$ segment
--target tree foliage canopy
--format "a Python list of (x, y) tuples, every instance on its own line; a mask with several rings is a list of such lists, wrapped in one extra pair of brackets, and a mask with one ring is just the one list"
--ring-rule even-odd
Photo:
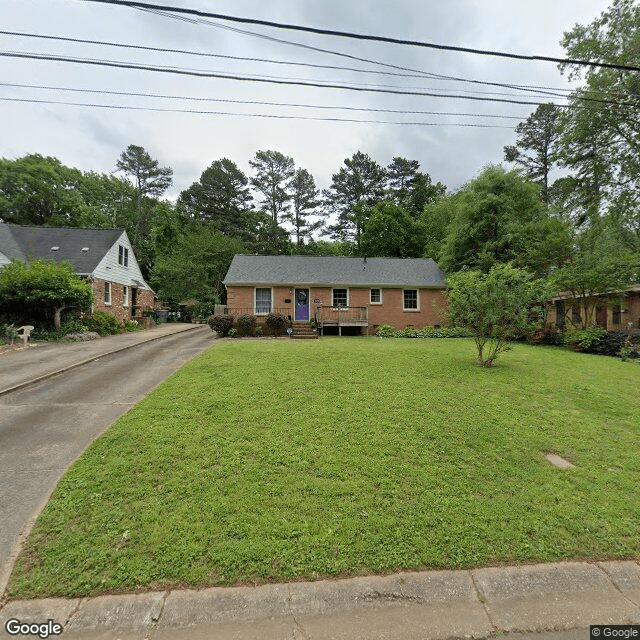
[(554, 293), (552, 286), (542, 279), (536, 279), (527, 271), (515, 268), (509, 264), (496, 264), (487, 272), (464, 270), (448, 277), (449, 316), (452, 323), (466, 328), (474, 334), (479, 364), (484, 367), (490, 367), (501, 352), (509, 349), (509, 341), (518, 336), (532, 333), (544, 325), (548, 304)]
[(54, 319), (57, 329), (60, 325), (60, 313), (64, 308), (75, 307), (81, 309), (88, 309), (93, 302), (93, 291), (90, 283), (76, 275), (72, 265), (65, 262), (57, 263), (52, 261), (38, 260), (26, 263), (15, 260), (0, 269), (0, 311), (25, 320), (39, 315), (43, 312)]
[(160, 167), (159, 162), (153, 159), (143, 147), (135, 145), (130, 145), (122, 153), (116, 164), (117, 168), (132, 179), (135, 187), (141, 196), (153, 196), (158, 197), (162, 195), (172, 183), (173, 170), (168, 167)]
[(553, 265), (565, 259), (570, 249), (570, 237), (567, 225), (550, 217), (548, 209), (542, 201), (537, 186), (524, 180), (516, 171), (507, 172), (501, 167), (492, 166), (486, 169), (460, 191), (446, 199), (441, 206), (451, 206), (451, 223), (440, 256), (440, 263), (445, 272), (452, 273), (466, 267), (488, 272), (494, 264), (512, 261), (515, 267), (527, 268), (534, 273), (543, 274)]
[(570, 261), (564, 265), (553, 274), (552, 281), (558, 291), (570, 294), (581, 307), (586, 329), (594, 320), (593, 312), (597, 304), (602, 301), (603, 296), (617, 298), (640, 277), (640, 254), (625, 249), (621, 245), (618, 235), (611, 229), (601, 226), (596, 226), (578, 235), (575, 241), (576, 247)]
[(246, 238), (251, 232), (251, 219), (247, 214), (252, 198), (248, 185), (249, 181), (245, 174), (240, 170), (234, 162), (226, 158), (222, 158), (213, 162), (202, 174), (200, 179), (180, 194), (178, 202), (184, 209), (187, 216), (194, 220), (209, 223), (211, 227), (228, 236), (236, 235)]

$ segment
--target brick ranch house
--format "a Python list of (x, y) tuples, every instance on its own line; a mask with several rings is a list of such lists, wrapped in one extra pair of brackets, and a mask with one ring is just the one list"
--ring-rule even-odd
[(143, 278), (126, 232), (121, 229), (109, 229), (24, 226), (12, 225), (0, 222), (0, 268), (15, 258), (22, 261), (42, 259), (58, 262), (67, 261), (72, 264), (77, 274), (90, 281), (94, 292), (94, 303), (90, 312), (101, 311), (112, 314), (121, 322), (131, 318), (141, 319), (144, 310), (154, 308), (154, 293)]
[[(615, 292), (598, 296), (589, 319), (590, 323), (610, 331), (632, 333), (640, 333), (640, 285), (634, 285), (622, 292)], [(566, 327), (579, 327), (583, 325), (585, 318), (583, 309), (579, 299), (573, 297), (569, 294), (562, 294), (552, 300), (553, 306), (548, 315), (546, 323), (548, 327), (558, 329)]]
[(356, 327), (362, 334), (373, 333), (379, 325), (387, 324), (399, 329), (411, 326), (419, 328), (443, 324), (441, 312), (447, 308), (445, 274), (432, 259), (369, 258), (333, 256), (279, 256), (235, 255), (223, 282), (227, 290), (227, 305), (229, 314), (236, 316), (246, 313), (264, 317), (271, 312), (284, 313), (294, 322), (307, 322), (315, 318), (321, 334), (327, 329), (343, 334), (342, 329)]

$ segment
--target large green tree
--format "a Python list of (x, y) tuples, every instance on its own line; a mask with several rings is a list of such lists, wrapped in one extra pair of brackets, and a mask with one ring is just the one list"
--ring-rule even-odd
[(452, 273), (465, 267), (488, 272), (495, 263), (513, 262), (514, 266), (528, 269), (535, 274), (542, 275), (567, 258), (570, 248), (570, 233), (567, 225), (559, 220), (551, 218), (548, 208), (539, 196), (539, 186), (523, 180), (517, 171), (506, 171), (500, 166), (490, 166), (457, 193), (449, 197), (443, 205), (452, 207), (451, 223), (440, 254), (440, 264), (447, 273)]
[(140, 197), (149, 196), (159, 197), (167, 190), (172, 183), (173, 170), (168, 167), (161, 167), (158, 161), (152, 158), (148, 152), (142, 147), (137, 145), (129, 145), (126, 150), (122, 152), (116, 163), (117, 169), (122, 172), (131, 179)]
[(295, 175), (295, 164), (293, 158), (272, 150), (262, 150), (257, 152), (254, 158), (249, 163), (256, 173), (251, 180), (252, 186), (263, 195), (260, 209), (271, 217), (271, 224), (262, 225), (258, 230), (259, 234), (267, 232), (271, 249), (268, 253), (281, 253), (284, 249), (282, 238), (280, 223), (291, 207), (291, 194), (289, 190), (289, 183)]
[(288, 185), (291, 197), (292, 209), (283, 216), (283, 220), (292, 223), (297, 246), (304, 244), (304, 239), (310, 239), (313, 233), (322, 226), (322, 220), (311, 221), (310, 217), (317, 216), (317, 210), (320, 204), (319, 193), (313, 177), (306, 169), (298, 168)]
[(366, 216), (370, 209), (365, 206), (355, 207), (360, 203), (366, 205), (373, 205), (384, 199), (386, 172), (384, 168), (366, 154), (358, 151), (350, 158), (344, 160), (344, 166), (333, 176), (330, 188), (323, 191), (326, 207), (329, 213), (337, 215), (337, 222), (327, 228), (327, 232), (334, 240), (345, 241), (353, 240), (359, 248), (361, 234), (366, 222)]
[(424, 249), (424, 231), (420, 223), (412, 218), (405, 208), (390, 201), (383, 201), (373, 206), (367, 216), (368, 220), (362, 233), (359, 251), (361, 255), (372, 257), (397, 257), (401, 258), (414, 257), (421, 257)]
[(249, 162), (255, 173), (251, 181), (252, 186), (262, 194), (263, 198), (261, 205), (261, 209), (270, 215), (276, 225), (280, 223), (282, 214), (286, 213), (290, 207), (291, 196), (288, 189), (288, 183), (295, 175), (295, 164), (293, 158), (285, 155), (280, 152), (271, 150), (263, 150), (256, 152), (254, 159)]
[(560, 108), (553, 104), (541, 104), (525, 121), (516, 126), (516, 145), (504, 146), (505, 161), (516, 163), (523, 167), (527, 178), (541, 185), (541, 198), (549, 204), (550, 198), (550, 174), (557, 161), (558, 155), (558, 145), (560, 134)]
[(142, 146), (130, 145), (122, 153), (116, 163), (117, 169), (125, 174), (133, 183), (136, 195), (136, 220), (132, 240), (134, 244), (151, 233), (151, 221), (154, 198), (159, 198), (171, 186), (173, 171), (168, 167), (161, 167), (158, 161), (152, 158)]
[(78, 189), (84, 177), (79, 170), (65, 166), (56, 158), (42, 156), (38, 154), (31, 154), (14, 160), (0, 159), (0, 218), (6, 222), (24, 225), (84, 226), (92, 222), (94, 212), (89, 206)]
[(57, 263), (52, 261), (38, 260), (26, 263), (15, 260), (0, 269), (0, 313), (7, 314), (9, 320), (16, 319), (23, 322), (39, 317), (44, 313), (48, 319), (53, 321), (56, 328), (60, 328), (62, 310), (71, 308), (82, 310), (88, 309), (93, 301), (93, 293), (91, 285), (88, 281), (77, 276), (71, 264), (65, 262)]
[(160, 298), (176, 303), (189, 299), (195, 299), (201, 302), (218, 302), (225, 294), (222, 281), (235, 254), (244, 252), (245, 248), (240, 240), (226, 236), (216, 230), (207, 228), (200, 228), (180, 235), (176, 238), (170, 250), (157, 256), (154, 266), (151, 281)]
[(248, 179), (232, 160), (225, 158), (213, 162), (202, 174), (199, 180), (181, 193), (178, 199), (178, 203), (189, 218), (205, 223), (227, 236), (237, 236), (245, 241), (252, 232), (251, 225), (252, 220), (248, 213), (252, 199), (248, 185)]
[[(570, 170), (574, 188), (563, 191), (577, 221), (591, 223), (613, 211), (636, 233), (640, 233), (640, 119), (638, 115), (640, 107), (640, 77), (637, 72), (601, 67), (565, 65), (561, 69), (570, 79), (583, 81), (582, 85), (571, 94), (570, 101), (572, 108), (565, 110), (563, 117), (562, 162)], [(640, 66), (640, 4), (634, 0), (613, 0), (609, 8), (588, 25), (576, 24), (573, 29), (565, 33), (562, 41), (567, 57), (595, 62)]]

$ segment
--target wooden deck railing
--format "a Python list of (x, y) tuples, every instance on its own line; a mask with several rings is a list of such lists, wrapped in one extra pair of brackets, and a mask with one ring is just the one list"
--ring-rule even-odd
[(318, 306), (315, 315), (318, 328), (325, 325), (338, 326), (366, 326), (368, 323), (368, 307), (332, 307)]

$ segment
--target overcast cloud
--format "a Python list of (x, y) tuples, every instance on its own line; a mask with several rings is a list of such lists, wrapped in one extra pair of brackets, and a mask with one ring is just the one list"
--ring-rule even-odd
[[(275, 149), (293, 157), (297, 165), (310, 170), (320, 188), (326, 188), (344, 160), (360, 149), (385, 166), (397, 155), (419, 160), (422, 169), (452, 190), (475, 176), (486, 164), (502, 162), (504, 146), (515, 142), (514, 126), (530, 114), (534, 106), (274, 85), (3, 57), (0, 61), (0, 98), (11, 98), (229, 112), (237, 115), (204, 115), (0, 101), (1, 155), (13, 159), (32, 152), (53, 156), (84, 171), (111, 172), (120, 153), (130, 144), (141, 145), (155, 158), (175, 171), (171, 198), (194, 182), (212, 161), (228, 156), (249, 176), (249, 161), (259, 149)], [(2, 0), (2, 30), (275, 60), (361, 68), (378, 72), (362, 73), (115, 48), (0, 35), (0, 51), (32, 52), (142, 64), (355, 85), (394, 86), (403, 90), (434, 90), (485, 96), (491, 91), (520, 95), (498, 97), (530, 100), (532, 96), (513, 90), (434, 79), (383, 75), (384, 68), (232, 31), (228, 27), (429, 72), (487, 81), (561, 88), (570, 87), (553, 63), (517, 61), (469, 54), (358, 41), (214, 21), (189, 22), (128, 8), (74, 0)], [(484, 49), (563, 57), (560, 39), (575, 23), (587, 24), (608, 7), (607, 0), (539, 0), (519, 3), (512, 0), (397, 0), (390, 2), (355, 0), (269, 0), (173, 0), (165, 4), (220, 13), (334, 29)], [(482, 118), (289, 107), (109, 95), (5, 86), (12, 83), (104, 91), (131, 92), (223, 100), (254, 101), (412, 111), (439, 111), (512, 116), (519, 119)], [(431, 126), (265, 119), (237, 114), (269, 114), (438, 123)], [(507, 128), (469, 128), (460, 124), (496, 124)]]

